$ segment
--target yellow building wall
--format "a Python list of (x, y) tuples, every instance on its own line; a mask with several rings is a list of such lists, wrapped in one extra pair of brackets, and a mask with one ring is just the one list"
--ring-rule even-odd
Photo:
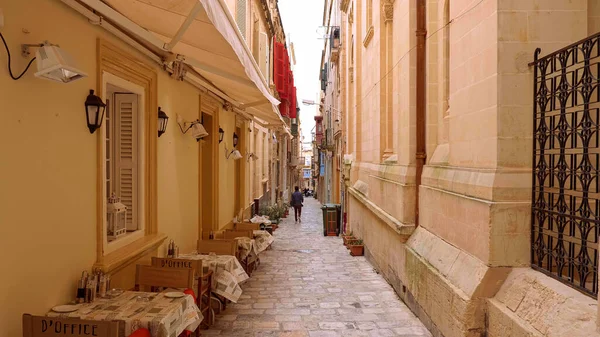
[(189, 252), (195, 250), (198, 231), (198, 207), (199, 197), (198, 193), (199, 179), (199, 143), (188, 133), (182, 134), (176, 122), (177, 114), (181, 115), (186, 121), (192, 121), (199, 118), (199, 92), (189, 84), (172, 79), (164, 72), (159, 72), (158, 91), (158, 98), (159, 106), (169, 115), (170, 119), (167, 130), (158, 140), (158, 216), (159, 232), (168, 234), (180, 248), (180, 252)]
[(232, 223), (233, 218), (237, 212), (234, 208), (234, 199), (236, 195), (234, 189), (234, 160), (231, 156), (228, 160), (225, 154), (229, 155), (233, 149), (233, 134), (235, 130), (235, 116), (233, 112), (228, 111), (221, 109), (219, 119), (220, 126), (224, 131), (224, 139), (219, 145), (219, 150), (216, 157), (219, 161), (219, 170), (217, 174), (218, 180), (219, 201), (218, 224), (218, 228), (221, 229)]
[[(2, 1), (6, 25), (2, 30), (13, 56), (13, 70), (20, 73), (27, 62), (20, 55), (20, 43), (38, 43), (45, 40), (58, 44), (75, 58), (88, 77), (68, 84), (61, 84), (34, 78), (35, 64), (20, 81), (11, 81), (6, 67), (7, 59), (4, 50), (0, 51), (0, 152), (2, 156), (0, 168), (0, 252), (5, 258), (0, 285), (0, 337), (21, 336), (21, 314), (26, 313), (43, 314), (54, 305), (68, 302), (74, 298), (76, 282), (83, 270), (89, 270), (96, 260), (96, 162), (97, 134), (91, 135), (86, 126), (84, 103), (89, 89), (96, 88), (96, 40), (101, 36), (150, 64), (152, 63), (100, 28), (90, 25), (84, 17), (57, 1), (47, 0)], [(173, 81), (156, 66), (158, 75), (158, 103), (171, 117), (167, 132), (158, 140), (158, 230), (174, 239), (183, 252), (194, 248), (198, 230), (198, 143), (188, 134), (182, 135), (175, 122), (177, 112), (189, 121), (198, 118), (198, 91), (186, 83)], [(129, 267), (114, 278), (127, 284), (134, 277)]]

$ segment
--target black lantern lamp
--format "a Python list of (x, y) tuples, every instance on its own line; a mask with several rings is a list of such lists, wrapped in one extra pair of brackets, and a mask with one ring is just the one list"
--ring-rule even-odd
[(224, 131), (220, 126), (219, 128), (219, 142), (220, 144), (223, 140), (225, 131), (224, 133)]
[(234, 148), (237, 147), (238, 143), (239, 136), (238, 138), (238, 136), (234, 131), (233, 136), (233, 144)]
[(86, 114), (87, 123), (89, 131), (93, 134), (95, 130), (101, 127), (106, 105), (98, 96), (94, 95), (94, 90), (90, 90), (90, 93), (87, 97), (85, 102)]
[(158, 137), (159, 137), (164, 133), (165, 133), (167, 126), (169, 117), (168, 116), (165, 112), (161, 110), (161, 106), (158, 109)]

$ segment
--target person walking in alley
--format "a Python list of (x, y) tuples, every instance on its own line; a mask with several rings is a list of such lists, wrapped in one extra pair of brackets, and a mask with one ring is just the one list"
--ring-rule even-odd
[(294, 208), (295, 220), (296, 222), (301, 221), (301, 211), (303, 206), (304, 198), (303, 194), (299, 191), (299, 187), (295, 185), (295, 191), (292, 195), (291, 202), (291, 204)]

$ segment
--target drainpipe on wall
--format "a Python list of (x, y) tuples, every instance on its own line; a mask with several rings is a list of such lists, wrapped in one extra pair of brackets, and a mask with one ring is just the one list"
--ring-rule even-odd
[(426, 0), (417, 0), (417, 25), (416, 36), (417, 40), (416, 81), (416, 93), (417, 97), (416, 106), (416, 191), (415, 214), (415, 225), (419, 226), (419, 189), (421, 184), (423, 167), (426, 161), (426, 97), (426, 47), (425, 43), (427, 31), (426, 30)]

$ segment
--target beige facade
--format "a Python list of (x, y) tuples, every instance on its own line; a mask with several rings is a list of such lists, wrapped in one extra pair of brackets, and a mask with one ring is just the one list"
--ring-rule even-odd
[[(144, 49), (121, 35), (116, 36), (75, 10), (64, 2), (51, 0), (0, 1), (5, 24), (0, 30), (12, 53), (12, 70), (21, 72), (28, 60), (20, 56), (20, 44), (50, 41), (70, 53), (88, 77), (64, 85), (34, 77), (35, 65), (18, 81), (11, 80), (6, 67), (7, 56), (3, 47), (0, 51), (0, 113), (3, 121), (0, 136), (2, 163), (0, 167), (0, 204), (1, 252), (7, 258), (0, 283), (0, 337), (21, 336), (21, 314), (26, 313), (42, 315), (55, 305), (74, 300), (76, 283), (82, 271), (100, 268), (112, 275), (112, 286), (128, 289), (133, 286), (136, 263), (145, 263), (153, 256), (165, 256), (167, 240), (174, 240), (182, 253), (195, 250), (198, 238), (232, 226), (232, 219), (243, 209), (245, 218), (250, 216), (255, 199), (272, 203), (271, 190), (284, 188), (271, 176), (271, 163), (284, 162), (284, 153), (273, 153), (273, 134), (278, 136), (283, 144), (288, 136), (285, 124), (270, 124), (255, 117), (253, 111), (241, 109), (239, 103), (224, 99), (225, 94), (210, 84), (172, 78), (169, 64), (158, 64), (150, 49)], [(113, 241), (105, 241), (104, 187), (108, 154), (104, 146), (108, 120), (92, 135), (86, 127), (84, 102), (91, 88), (106, 102), (112, 86), (126, 89), (138, 95), (140, 123), (139, 164), (141, 192), (137, 194), (140, 213), (139, 227), (124, 237)], [(256, 1), (246, 15), (260, 18), (254, 24), (271, 40), (276, 33), (283, 39), (281, 24), (266, 15), (278, 16), (275, 2)], [(198, 142), (188, 133), (182, 134), (177, 122), (177, 115), (189, 122), (201, 119), (209, 135)], [(158, 139), (156, 112), (159, 106), (170, 116), (166, 132)], [(240, 161), (225, 157), (233, 148), (233, 133), (239, 136), (238, 149), (244, 157)], [(224, 130), (223, 142), (219, 142), (219, 127)], [(257, 161), (250, 158), (249, 153), (257, 154)], [(241, 63), (231, 65), (243, 70)], [(249, 38), (248, 49), (254, 46)]]
[[(596, 336), (597, 299), (583, 294), (558, 281), (530, 268), (531, 240), (531, 188), (533, 100), (533, 67), (529, 66), (537, 47), (547, 54), (597, 32), (600, 9), (596, 1), (545, 1), (345, 0), (341, 2), (342, 51), (337, 74), (329, 75), (341, 79), (341, 98), (346, 144), (343, 154), (352, 158), (347, 185), (348, 227), (365, 241), (366, 255), (436, 336)], [(425, 167), (419, 168), (420, 148), (418, 127), (421, 120), (424, 124)], [(419, 46), (419, 33), (424, 34), (424, 49)], [(418, 27), (421, 12), (424, 26)], [(421, 87), (419, 75), (425, 76)]]

